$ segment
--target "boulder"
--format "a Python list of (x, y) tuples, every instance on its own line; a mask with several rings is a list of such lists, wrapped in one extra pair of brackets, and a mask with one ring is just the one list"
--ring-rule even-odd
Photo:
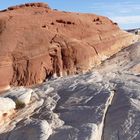
[(3, 96), (6, 96), (12, 99), (16, 102), (20, 102), (25, 104), (26, 105), (27, 103), (28, 105), (31, 99), (31, 97), (33, 90), (28, 88), (20, 87), (18, 88), (12, 88), (8, 91), (4, 93), (6, 94)]
[(1, 119), (2, 115), (7, 114), (11, 111), (13, 111), (14, 110), (16, 106), (14, 101), (12, 99), (8, 98), (0, 97), (0, 117)]

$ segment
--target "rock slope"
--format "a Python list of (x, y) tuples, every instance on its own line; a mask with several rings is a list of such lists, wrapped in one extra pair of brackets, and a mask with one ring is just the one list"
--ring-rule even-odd
[(140, 122), (139, 118), (140, 114), (140, 81), (139, 77), (140, 73), (133, 71), (131, 69), (140, 63), (140, 44), (139, 42), (133, 45), (132, 45), (113, 56), (97, 67), (91, 72), (88, 72), (84, 74), (53, 79), (45, 82), (41, 85), (33, 88), (32, 89), (20, 87), (13, 88), (8, 91), (1, 94), (1, 98), (10, 98), (12, 99), (17, 98), (17, 94), (25, 95), (29, 92), (31, 94), (30, 101), (24, 108), (15, 109), (13, 114), (11, 114), (10, 119), (5, 119), (5, 121), (0, 127), (0, 140), (70, 140), (140, 140)]
[[(26, 105), (24, 109), (15, 110), (15, 113), (10, 121), (1, 125), (0, 130), (1, 135), (0, 136), (0, 140), (44, 140), (88, 140), (101, 140), (104, 125), (104, 121), (106, 114), (108, 108), (112, 101), (114, 94), (114, 92), (109, 89), (107, 89), (102, 80), (101, 76), (97, 74), (98, 78), (92, 73), (89, 73), (84, 75), (53, 80), (33, 89), (32, 95), (31, 99), (30, 104)], [(13, 91), (18, 91), (18, 87), (3, 94), (3, 98), (9, 97), (9, 95), (13, 95), (14, 98)], [(100, 84), (95, 83), (99, 82)], [(102, 87), (99, 85), (102, 84)], [(95, 82), (95, 80), (99, 80)], [(19, 91), (20, 94), (20, 88)]]
[(123, 31), (119, 29), (118, 25), (109, 19), (105, 17), (92, 14), (87, 14), (73, 13), (61, 11), (54, 10), (50, 9), (47, 4), (39, 3), (32, 3), (28, 4), (11, 7), (7, 9), (0, 12), (0, 78), (0, 89), (2, 90), (7, 89), (11, 86), (25, 86), (41, 83), (46, 79), (55, 76), (60, 76), (79, 73), (88, 71), (93, 67), (100, 63), (107, 58), (119, 51), (123, 48), (136, 41), (136, 37)]

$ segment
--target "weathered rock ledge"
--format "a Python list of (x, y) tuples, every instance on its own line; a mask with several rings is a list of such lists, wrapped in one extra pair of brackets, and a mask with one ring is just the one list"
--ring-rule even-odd
[(51, 8), (47, 5), (49, 4), (38, 2), (36, 3), (27, 3), (15, 6), (8, 7), (8, 8), (0, 11), (1, 12), (5, 12), (9, 10), (16, 10), (20, 8), (34, 7), (38, 8), (36, 7), (38, 7), (50, 9)]

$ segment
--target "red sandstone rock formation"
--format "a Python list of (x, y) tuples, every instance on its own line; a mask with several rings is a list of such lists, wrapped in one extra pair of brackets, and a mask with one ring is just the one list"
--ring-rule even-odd
[(31, 3), (27, 4), (18, 6), (10, 7), (6, 10), (0, 11), (0, 87), (1, 89), (10, 87), (9, 85), (15, 86), (22, 85), (31, 85), (43, 82), (47, 78), (55, 74), (58, 76), (78, 73), (88, 71), (93, 67), (98, 64), (103, 60), (109, 57), (130, 44), (135, 41), (136, 37), (119, 29), (118, 25), (107, 18), (102, 16), (98, 16), (93, 14), (85, 14), (66, 12), (59, 11), (50, 9), (47, 4), (37, 3)]

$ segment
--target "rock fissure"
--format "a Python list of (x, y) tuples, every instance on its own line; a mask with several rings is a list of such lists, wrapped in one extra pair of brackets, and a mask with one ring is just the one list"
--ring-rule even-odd
[[(105, 140), (104, 137), (104, 133), (106, 125), (106, 121), (108, 114), (109, 111), (111, 106), (113, 105), (113, 101), (116, 97), (117, 92), (116, 94), (115, 91), (116, 90), (112, 90), (110, 91), (114, 93), (113, 94), (112, 98), (108, 99), (111, 101), (109, 101), (109, 105), (106, 111), (103, 123), (103, 126), (101, 138), (100, 140)], [(119, 138), (118, 140), (120, 140)]]
[[(57, 36), (57, 35), (56, 33), (52, 39), (51, 39), (50, 43), (52, 44), (54, 41), (54, 40)], [(56, 42), (55, 41), (55, 43), (56, 43)], [(58, 42), (57, 41), (57, 43), (58, 43)]]
[(93, 48), (94, 48), (95, 51), (98, 57), (99, 54), (95, 46), (94, 46), (87, 42), (87, 44)]

